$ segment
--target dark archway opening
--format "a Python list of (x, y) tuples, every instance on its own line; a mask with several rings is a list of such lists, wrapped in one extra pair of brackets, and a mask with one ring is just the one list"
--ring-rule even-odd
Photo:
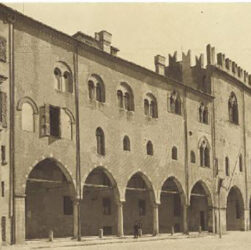
[(236, 187), (232, 187), (229, 192), (227, 199), (227, 208), (226, 212), (227, 226), (227, 230), (243, 230), (244, 228), (244, 204), (242, 196), (240, 190)]
[(65, 237), (73, 235), (73, 210), (74, 188), (73, 184), (64, 174), (55, 160), (50, 159), (46, 159), (39, 163), (38, 163), (28, 176), (26, 188), (26, 209), (25, 213), (26, 223), (26, 239), (43, 238), (48, 238), (50, 229), (54, 232), (54, 237)]
[(114, 179), (103, 168), (99, 167), (91, 172), (88, 176), (85, 182), (83, 190), (83, 199), (81, 202), (81, 230), (83, 236), (91, 236), (98, 235), (99, 229), (103, 229), (103, 233), (105, 236), (117, 234), (117, 211), (118, 191)]
[(142, 234), (153, 234), (153, 191), (150, 184), (144, 176), (140, 173), (136, 173), (136, 174), (132, 176), (128, 182), (126, 190), (126, 201), (124, 205), (124, 232), (127, 236), (133, 234), (133, 228), (136, 223), (140, 223), (142, 228)]
[(188, 223), (189, 231), (197, 231), (197, 233), (200, 229), (203, 231), (212, 231), (213, 224), (212, 219), (212, 208), (211, 210), (212, 203), (210, 195), (207, 188), (201, 182), (197, 182), (194, 186), (191, 192), (190, 205), (188, 211)]
[(177, 185), (175, 180), (176, 179), (171, 177), (166, 180), (162, 187), (161, 194), (161, 203), (159, 207), (159, 227), (160, 233), (170, 233), (172, 232), (172, 228), (173, 226), (174, 232), (182, 232), (183, 230), (183, 211), (183, 200), (181, 196), (182, 194)]

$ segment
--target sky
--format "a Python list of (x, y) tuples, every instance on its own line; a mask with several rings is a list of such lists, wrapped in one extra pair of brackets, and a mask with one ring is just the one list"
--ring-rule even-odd
[(85, 3), (25, 3), (21, 4), (13, 3), (4, 3), (7, 5), (27, 15), (72, 36), (76, 31), (81, 31), (89, 35), (93, 36), (95, 32), (106, 30), (112, 34), (112, 45), (120, 49), (119, 56), (127, 60), (131, 61), (148, 68), (154, 70), (154, 56), (158, 54), (165, 56), (168, 66), (168, 54), (178, 50), (178, 57), (181, 58), (181, 51), (186, 52), (191, 48), (192, 56), (192, 63), (194, 63), (194, 56), (202, 53), (206, 54), (206, 45), (209, 43), (215, 47), (217, 53), (221, 52), (234, 61), (240, 66), (251, 73), (251, 3), (138, 3)]

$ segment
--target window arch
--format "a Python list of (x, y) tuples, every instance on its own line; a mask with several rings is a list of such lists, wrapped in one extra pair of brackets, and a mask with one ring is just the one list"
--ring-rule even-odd
[(210, 167), (210, 152), (209, 145), (207, 141), (208, 140), (203, 139), (200, 144), (199, 148), (200, 152), (200, 166), (205, 167)]
[(236, 95), (232, 92), (229, 98), (228, 105), (229, 117), (229, 121), (235, 124), (238, 124), (239, 120), (238, 119), (238, 105)]
[(22, 108), (22, 130), (32, 132), (34, 132), (34, 122), (33, 107), (28, 103), (23, 103)]
[(229, 158), (227, 157), (225, 157), (225, 172), (226, 176), (229, 176), (230, 172), (229, 174), (230, 171), (229, 170)]
[(203, 104), (205, 103), (201, 103), (200, 107), (199, 108), (199, 120), (201, 123), (208, 124), (208, 107)]
[(192, 151), (190, 153), (190, 159), (191, 163), (196, 163), (196, 158), (195, 153), (196, 152)]
[(72, 72), (70, 68), (66, 63), (62, 62), (57, 62), (54, 69), (55, 84), (55, 88), (63, 92), (73, 93), (73, 83)]
[(97, 147), (97, 154), (101, 155), (105, 155), (105, 138), (103, 130), (100, 127), (96, 129), (96, 133)]
[(173, 146), (172, 151), (172, 158), (173, 160), (177, 160), (178, 158), (178, 154), (177, 147)]
[(170, 98), (170, 110), (171, 112), (176, 114), (181, 115), (181, 100), (180, 96), (178, 92), (174, 90), (171, 95)]
[(147, 116), (149, 116), (153, 118), (157, 118), (158, 116), (158, 110), (157, 101), (156, 99), (152, 94), (148, 93), (145, 98), (144, 101), (144, 114)]
[(94, 99), (99, 102), (104, 103), (105, 101), (105, 86), (103, 80), (98, 75), (94, 74), (89, 78), (88, 83), (88, 92), (89, 98), (90, 100), (94, 100)]
[(126, 151), (130, 151), (130, 140), (128, 136), (125, 136), (123, 140), (123, 150)]
[(239, 171), (242, 172), (243, 170), (243, 164), (242, 155), (240, 155), (239, 158)]
[(146, 146), (147, 154), (148, 155), (153, 155), (153, 145), (151, 141), (148, 141)]
[(122, 82), (119, 87), (118, 92), (117, 90), (118, 105), (119, 107), (124, 109), (128, 111), (134, 111), (134, 97), (133, 92), (131, 88), (127, 83), (123, 82)]

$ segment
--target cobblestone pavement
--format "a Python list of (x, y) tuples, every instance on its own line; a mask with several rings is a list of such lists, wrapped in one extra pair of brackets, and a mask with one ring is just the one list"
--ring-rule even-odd
[(219, 239), (218, 236), (213, 235), (196, 238), (187, 238), (165, 239), (161, 237), (146, 241), (142, 240), (137, 240), (127, 239), (123, 242), (117, 243), (119, 242), (115, 240), (107, 241), (103, 241), (104, 245), (100, 245), (100, 241), (97, 241), (97, 245), (89, 245), (91, 246), (80, 244), (72, 245), (68, 245), (63, 242), (52, 243), (46, 246), (47, 245), (43, 243), (35, 244), (34, 243), (24, 246), (17, 246), (3, 247), (2, 250), (10, 250), (14, 249), (17, 250), (44, 249), (67, 250), (81, 250), (79, 249), (88, 250), (153, 250), (192, 250), (251, 250), (251, 231), (247, 232), (228, 232), (228, 234), (224, 235), (222, 239)]

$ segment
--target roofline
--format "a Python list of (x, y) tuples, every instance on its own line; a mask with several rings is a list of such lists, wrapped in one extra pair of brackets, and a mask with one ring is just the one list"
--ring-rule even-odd
[(209, 99), (215, 98), (211, 95), (200, 91), (195, 89), (188, 86), (183, 83), (168, 77), (167, 76), (163, 76), (159, 74), (154, 71), (134, 63), (124, 59), (117, 57), (119, 56), (114, 56), (103, 51), (86, 44), (67, 34), (41, 22), (23, 14), (22, 13), (7, 6), (1, 3), (0, 4), (0, 11), (1, 13), (1, 8), (5, 14), (7, 14), (11, 13), (11, 14), (19, 17), (25, 19), (25, 21), (29, 21), (48, 29), (53, 32), (63, 36), (75, 45), (81, 47), (90, 51), (106, 57), (122, 64), (125, 64), (134, 68), (134, 69), (143, 71), (143, 73), (149, 74), (153, 77), (156, 77), (162, 81), (163, 81), (167, 82), (168, 80), (181, 87), (194, 93), (196, 93), (200, 95)]

